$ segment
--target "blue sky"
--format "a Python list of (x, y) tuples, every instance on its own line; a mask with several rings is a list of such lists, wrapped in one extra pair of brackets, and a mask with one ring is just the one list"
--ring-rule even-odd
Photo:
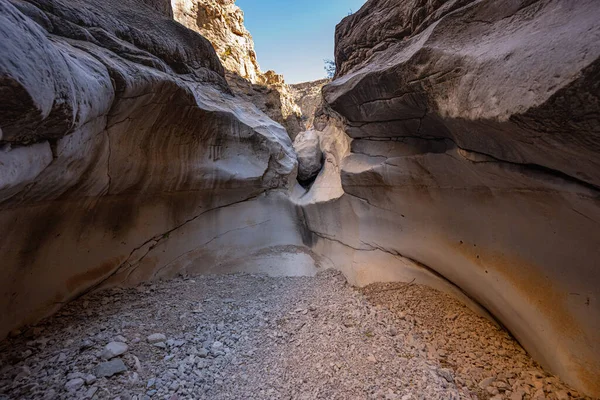
[(287, 83), (295, 83), (325, 78), (323, 59), (334, 59), (334, 33), (336, 24), (352, 11), (357, 11), (366, 2), (363, 0), (237, 0), (236, 4), (245, 12), (245, 25), (254, 38), (256, 52), (261, 69), (265, 71), (272, 69), (278, 73), (283, 74)]

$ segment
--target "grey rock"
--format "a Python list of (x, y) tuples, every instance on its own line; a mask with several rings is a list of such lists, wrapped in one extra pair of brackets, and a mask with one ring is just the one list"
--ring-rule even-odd
[(166, 341), (166, 337), (164, 334), (158, 333), (154, 333), (156, 334), (152, 334), (147, 337), (147, 341), (152, 344), (154, 344), (160, 342), (164, 342)]
[(444, 378), (447, 382), (452, 383), (454, 383), (454, 376), (452, 372), (450, 370), (441, 368), (437, 370), (438, 375)]
[(128, 347), (127, 344), (120, 342), (112, 342), (107, 344), (101, 354), (101, 357), (107, 360), (109, 360), (113, 358), (121, 355), (128, 351)]
[(98, 391), (98, 387), (95, 386), (90, 388), (84, 393), (83, 399), (93, 399), (97, 391)]
[(323, 165), (323, 154), (320, 147), (320, 143), (319, 134), (313, 130), (298, 133), (298, 135), (293, 142), (294, 150), (296, 151), (298, 160), (298, 179), (301, 181), (307, 181), (315, 177), (321, 169)]
[(80, 378), (76, 378), (69, 381), (65, 384), (65, 389), (70, 392), (75, 392), (81, 388), (84, 384), (84, 380)]
[(198, 351), (198, 356), (204, 358), (208, 356), (209, 355), (209, 351), (208, 350), (204, 348), (200, 348)]
[(84, 378), (86, 385), (91, 385), (95, 383), (97, 379), (93, 374), (89, 374), (84, 377)]
[(104, 362), (99, 364), (94, 370), (94, 375), (98, 377), (112, 377), (113, 375), (121, 373), (127, 371), (127, 368), (124, 363), (121, 359), (113, 359), (110, 361)]

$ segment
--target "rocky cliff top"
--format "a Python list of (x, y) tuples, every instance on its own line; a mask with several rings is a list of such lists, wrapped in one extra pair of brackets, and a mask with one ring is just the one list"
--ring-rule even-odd
[(188, 28), (200, 33), (212, 43), (222, 63), (225, 68), (254, 83), (263, 82), (262, 74), (257, 60), (252, 37), (244, 25), (244, 12), (235, 4), (235, 0), (172, 0), (174, 18)]
[(283, 76), (273, 71), (262, 72), (258, 63), (255, 51), (253, 38), (244, 25), (244, 15), (242, 10), (235, 4), (235, 0), (172, 0), (175, 19), (186, 27), (200, 33), (212, 43), (225, 69), (232, 73), (227, 74), (227, 79), (234, 93), (241, 96), (256, 105), (271, 118), (284, 126), (292, 138), (304, 128), (300, 119), (301, 111), (294, 101), (293, 95)]

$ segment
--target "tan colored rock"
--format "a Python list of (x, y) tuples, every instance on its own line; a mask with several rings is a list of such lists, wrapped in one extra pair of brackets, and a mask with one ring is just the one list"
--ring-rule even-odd
[(293, 93), (295, 103), (297, 104), (301, 111), (302, 115), (302, 119), (305, 129), (314, 129), (314, 119), (318, 109), (322, 107), (322, 97), (321, 90), (324, 85), (331, 82), (329, 78), (320, 80), (290, 85)]
[(271, 118), (285, 127), (292, 139), (300, 132), (305, 129), (301, 121), (301, 110), (297, 105), (290, 87), (285, 82), (284, 77), (273, 71), (262, 73), (256, 57), (253, 40), (251, 35), (244, 26), (244, 15), (241, 9), (235, 5), (235, 0), (172, 0), (175, 19), (186, 27), (200, 33), (212, 43), (223, 65), (230, 73), (226, 74), (227, 79), (234, 93), (254, 104)]
[(175, 20), (187, 27), (201, 34), (212, 43), (224, 67), (253, 83), (263, 83), (262, 74), (257, 60), (252, 37), (245, 27), (243, 11), (235, 4), (235, 0), (171, 0)]

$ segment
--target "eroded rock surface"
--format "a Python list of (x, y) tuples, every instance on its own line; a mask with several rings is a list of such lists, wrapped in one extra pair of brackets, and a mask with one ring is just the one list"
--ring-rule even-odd
[(326, 84), (332, 82), (329, 78), (320, 80), (290, 85), (292, 89), (295, 102), (300, 108), (305, 129), (310, 129), (314, 128), (314, 122), (315, 116), (320, 108), (322, 107), (322, 87)]
[(335, 202), (308, 206), (305, 215), (309, 226), (320, 238), (313, 248), (325, 254), (336, 254), (332, 262), (343, 267), (355, 283), (367, 283), (372, 280), (405, 280), (402, 270), (411, 262), (437, 272), (469, 294), (498, 318), (538, 361), (578, 387), (597, 396), (600, 392), (600, 324), (599, 259), (600, 183), (600, 126), (597, 120), (599, 89), (600, 27), (597, 22), (600, 10), (592, 0), (574, 4), (558, 1), (481, 1), (407, 2), (372, 0), (338, 26), (336, 33), (337, 79), (323, 89), (327, 107), (339, 114), (351, 139), (351, 155), (343, 159), (340, 182), (345, 195)]
[[(34, 321), (85, 291), (102, 283), (115, 284), (138, 281), (188, 268), (191, 259), (205, 258), (208, 262), (194, 268), (225, 267), (239, 256), (250, 257), (276, 245), (302, 245), (302, 237), (297, 228), (296, 211), (277, 190), (285, 190), (295, 182), (296, 158), (287, 132), (252, 105), (231, 95), (220, 63), (209, 41), (172, 20), (166, 11), (139, 1), (0, 1), (0, 75), (2, 82), (0, 94), (4, 112), (0, 116), (2, 173), (0, 219), (5, 232), (0, 248), (3, 261), (0, 291), (0, 337), (15, 326)], [(222, 252), (222, 240), (229, 242), (241, 238), (239, 251)], [(279, 237), (274, 242), (259, 232)], [(178, 240), (190, 234), (194, 239)]]
[[(312, 125), (324, 163), (309, 189), (296, 184), (297, 158), (289, 136), (304, 130), (282, 77), (272, 72), (259, 75), (258, 65), (252, 61), (251, 40), (232, 1), (175, 2), (172, 10), (167, 0), (52, 0), (0, 1), (0, 221), (5, 233), (1, 242), (0, 338), (12, 329), (35, 322), (81, 294), (103, 286), (121, 286), (178, 275), (248, 271), (273, 275), (315, 275), (317, 269), (331, 267), (341, 270), (351, 283), (361, 286), (389, 280), (425, 284), (452, 294), (483, 316), (486, 310), (508, 328), (534, 358), (570, 384), (592, 396), (600, 394), (600, 257), (599, 9), (593, 1), (419, 1), (372, 0), (337, 27), (337, 79), (324, 87), (324, 104), (318, 105), (317, 94), (306, 107), (315, 105), (317, 117)], [(483, 376), (473, 384), (496, 398), (545, 396), (553, 382), (531, 375)], [(434, 382), (463, 394), (474, 371), (443, 369)], [(217, 40), (238, 36), (239, 56), (226, 72)], [(173, 17), (196, 24), (197, 30), (204, 26), (228, 30), (212, 43), (172, 20)], [(85, 376), (68, 376), (64, 389), (76, 391), (93, 384)], [(200, 3), (212, 7), (214, 21), (197, 26)], [(470, 354), (455, 354), (447, 347), (449, 361), (469, 364)], [(137, 365), (112, 365), (116, 377)], [(337, 329), (336, 343), (343, 346), (347, 332)], [(172, 345), (164, 342), (151, 343), (154, 352)], [(533, 385), (520, 385), (526, 379), (537, 379)], [(293, 360), (298, 353), (281, 353)]]
[(174, 11), (174, 18), (188, 28), (200, 33), (212, 43), (227, 72), (226, 77), (234, 93), (255, 105), (272, 119), (284, 125), (292, 140), (300, 132), (306, 129), (301, 120), (302, 113), (295, 100), (292, 90), (285, 82), (283, 76), (273, 71), (262, 72), (258, 63), (255, 51), (253, 38), (244, 25), (244, 15), (242, 10), (235, 4), (235, 0), (171, 0)]
[(186, 27), (199, 33), (212, 43), (225, 68), (254, 83), (262, 83), (263, 79), (255, 52), (253, 38), (244, 25), (244, 15), (242, 10), (235, 4), (235, 0), (171, 0), (175, 19)]
[(301, 133), (295, 138), (293, 146), (298, 158), (298, 179), (301, 181), (307, 181), (313, 178), (318, 174), (322, 167), (323, 162), (323, 153), (321, 149), (319, 134), (314, 131), (306, 131)]

